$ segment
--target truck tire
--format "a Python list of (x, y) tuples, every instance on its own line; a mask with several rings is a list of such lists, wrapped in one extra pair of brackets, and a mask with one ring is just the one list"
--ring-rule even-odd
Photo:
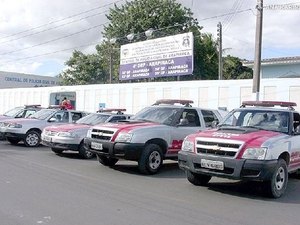
[(81, 144), (79, 146), (79, 154), (82, 158), (86, 159), (90, 159), (96, 156), (95, 155), (95, 154), (87, 150), (86, 147), (85, 147), (83, 142), (81, 142)]
[(18, 139), (7, 137), (7, 141), (11, 143), (13, 145), (17, 145), (20, 141), (20, 139)]
[(98, 160), (102, 165), (112, 167), (118, 162), (118, 159), (104, 156), (102, 155), (98, 156), (100, 155), (97, 155)]
[(146, 174), (154, 174), (158, 172), (162, 165), (163, 160), (163, 156), (162, 151), (159, 145), (155, 144), (148, 144), (143, 151), (138, 162), (138, 166), (141, 173)]
[(288, 173), (286, 161), (283, 159), (279, 159), (276, 167), (272, 176), (271, 180), (267, 181), (264, 182), (263, 185), (265, 193), (268, 197), (277, 198), (281, 197), (285, 192), (287, 186), (288, 178)]
[(186, 175), (189, 182), (197, 186), (206, 186), (210, 180), (211, 178), (211, 176), (207, 175), (200, 174), (196, 174), (190, 171), (186, 171)]
[(57, 154), (61, 154), (63, 151), (63, 150), (55, 148), (51, 148), (52, 151)]
[(36, 131), (35, 131), (32, 130), (27, 132), (25, 138), (24, 137), (24, 142), (27, 147), (36, 147), (40, 145), (41, 137), (40, 138), (40, 133)]

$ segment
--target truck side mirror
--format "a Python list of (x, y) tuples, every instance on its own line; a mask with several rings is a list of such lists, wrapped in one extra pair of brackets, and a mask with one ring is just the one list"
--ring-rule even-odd
[(214, 120), (211, 124), (212, 129), (213, 128), (216, 128), (218, 126), (219, 122), (220, 121)]
[(188, 125), (189, 122), (188, 121), (186, 118), (182, 118), (181, 120), (180, 118), (180, 121), (178, 125), (180, 126), (184, 126)]
[(56, 118), (51, 118), (50, 117), (49, 122), (57, 122)]
[(300, 135), (300, 125), (299, 125), (295, 128), (294, 133), (296, 135)]

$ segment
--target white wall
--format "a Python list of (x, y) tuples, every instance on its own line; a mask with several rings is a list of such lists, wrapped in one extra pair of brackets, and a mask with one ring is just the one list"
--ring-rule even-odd
[[(252, 80), (224, 80), (220, 81), (215, 80), (198, 81), (153, 82), (137, 83), (108, 84), (98, 85), (68, 86), (62, 86), (34, 88), (0, 89), (0, 114), (16, 106), (20, 106), (26, 104), (40, 104), (46, 108), (49, 104), (49, 97), (51, 92), (68, 91), (76, 91), (77, 104), (76, 102), (77, 109), (92, 112), (97, 111), (99, 103), (105, 103), (107, 108), (126, 108), (128, 113), (134, 113), (146, 106), (153, 104), (155, 100), (164, 98), (181, 99), (189, 99), (194, 101), (194, 106), (198, 106), (210, 108), (226, 107), (230, 110), (240, 106), (242, 101), (247, 100), (255, 100), (255, 96), (252, 92)], [(261, 79), (260, 100), (287, 101), (293, 101), (299, 105), (295, 108), (300, 110), (300, 78), (280, 78), (276, 79)]]

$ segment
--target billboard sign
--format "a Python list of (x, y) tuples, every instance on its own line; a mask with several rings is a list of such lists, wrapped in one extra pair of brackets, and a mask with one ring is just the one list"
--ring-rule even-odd
[(139, 42), (123, 45), (121, 46), (120, 57), (120, 63), (119, 80), (124, 80), (161, 77), (173, 76), (190, 75), (193, 71), (193, 32), (186, 33)]

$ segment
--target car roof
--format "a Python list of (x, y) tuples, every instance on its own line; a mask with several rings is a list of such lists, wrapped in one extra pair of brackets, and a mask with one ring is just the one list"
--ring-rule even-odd
[(236, 110), (245, 111), (249, 111), (253, 110), (260, 111), (267, 111), (282, 112), (293, 112), (296, 110), (287, 109), (287, 108), (271, 107), (248, 107), (244, 108), (239, 108)]

